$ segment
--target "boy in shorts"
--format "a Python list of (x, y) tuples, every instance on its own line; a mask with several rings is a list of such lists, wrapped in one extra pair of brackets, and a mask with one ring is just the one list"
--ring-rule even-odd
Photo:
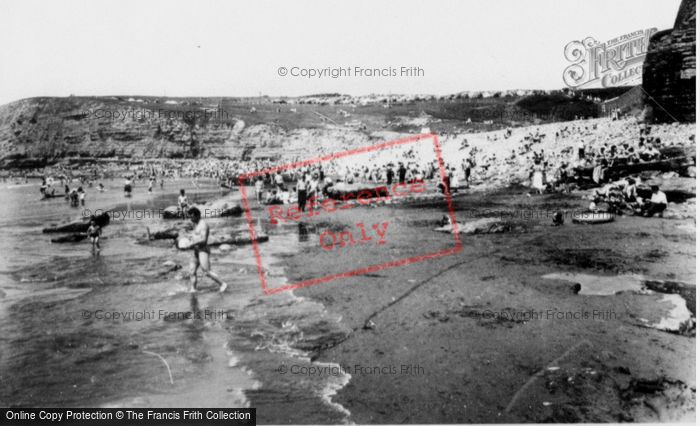
[(190, 292), (196, 292), (197, 280), (197, 272), (200, 267), (205, 275), (210, 278), (219, 285), (219, 292), (223, 292), (227, 289), (227, 284), (221, 280), (219, 276), (210, 270), (210, 251), (207, 244), (209, 233), (209, 227), (204, 220), (201, 219), (201, 213), (198, 208), (193, 207), (189, 209), (188, 214), (195, 227), (192, 236), (191, 242), (188, 247), (182, 247), (193, 249), (194, 257), (190, 266), (191, 270), (191, 283)]

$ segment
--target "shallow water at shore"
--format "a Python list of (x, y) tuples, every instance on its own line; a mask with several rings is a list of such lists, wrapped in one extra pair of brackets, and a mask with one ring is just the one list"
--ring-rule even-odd
[[(84, 208), (71, 208), (63, 198), (40, 200), (37, 183), (28, 185), (8, 185), (0, 189), (3, 200), (0, 239), (4, 259), (0, 265), (0, 374), (5, 384), (0, 392), (0, 401), (4, 406), (209, 407), (257, 406), (287, 418), (342, 422), (349, 415), (342, 406), (331, 402), (331, 396), (350, 379), (347, 375), (330, 375), (299, 380), (300, 376), (289, 374), (284, 400), (291, 403), (279, 405), (279, 365), (313, 365), (302, 342), (323, 339), (336, 332), (322, 305), (286, 293), (270, 297), (263, 295), (250, 246), (235, 247), (231, 250), (212, 249), (213, 268), (230, 284), (223, 296), (203, 277), (197, 295), (186, 294), (189, 252), (176, 251), (171, 244), (143, 243), (147, 227), (155, 229), (176, 223), (150, 217), (114, 220), (103, 230), (102, 251), (93, 255), (89, 243), (50, 244), (51, 234), (41, 234), (42, 227), (79, 218)], [(106, 182), (107, 191), (100, 193), (89, 187), (85, 208), (124, 211), (161, 209), (175, 202), (178, 188), (185, 187), (192, 202), (212, 200), (223, 194), (214, 182), (197, 182), (182, 180), (148, 194), (144, 184), (137, 185), (133, 197), (125, 201), (119, 180)], [(294, 253), (304, 242), (291, 227), (270, 233), (271, 243), (260, 244), (267, 273), (285, 283), (284, 271), (276, 264), (284, 254)], [(247, 229), (242, 218), (211, 218), (212, 229)]]

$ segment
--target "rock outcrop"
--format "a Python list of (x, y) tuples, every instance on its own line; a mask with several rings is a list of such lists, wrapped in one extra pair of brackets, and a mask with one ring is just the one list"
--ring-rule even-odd
[[(308, 157), (330, 148), (338, 150), (370, 144), (373, 139), (367, 133), (351, 128), (333, 125), (285, 127), (277, 123), (275, 119), (261, 114), (247, 114), (244, 119), (234, 112), (217, 109), (218, 105), (208, 105), (198, 101), (182, 101), (178, 104), (164, 104), (163, 99), (149, 98), (140, 99), (111, 97), (70, 97), (66, 98), (33, 98), (20, 100), (0, 107), (0, 167), (40, 167), (68, 158), (116, 158), (138, 160), (153, 158), (193, 158), (270, 159)], [(223, 115), (215, 115), (220, 110)]]
[(643, 69), (643, 82), (642, 86), (645, 92), (645, 103), (647, 110), (646, 119), (653, 122), (695, 122), (696, 61), (696, 7), (695, 0), (683, 0), (680, 7), (673, 29), (658, 32), (651, 37)]

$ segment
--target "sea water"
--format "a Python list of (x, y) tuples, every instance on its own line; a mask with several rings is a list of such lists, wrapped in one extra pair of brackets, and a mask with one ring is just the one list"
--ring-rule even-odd
[[(38, 180), (23, 184), (0, 184), (0, 360), (0, 406), (165, 407), (258, 407), (258, 420), (273, 422), (345, 422), (350, 413), (332, 398), (350, 379), (346, 373), (309, 377), (280, 373), (279, 366), (322, 364), (312, 362), (303, 342), (317, 342), (342, 333), (338, 320), (321, 305), (286, 292), (271, 296), (263, 295), (250, 245), (224, 250), (212, 248), (212, 268), (230, 285), (224, 295), (217, 293), (213, 282), (200, 276), (200, 293), (187, 294), (189, 251), (178, 251), (167, 241), (145, 242), (146, 228), (153, 230), (176, 224), (152, 214), (123, 214), (127, 212), (156, 212), (175, 203), (180, 187), (186, 190), (191, 202), (202, 202), (223, 195), (214, 181), (181, 179), (147, 193), (147, 182), (137, 183), (131, 198), (125, 198), (120, 180), (104, 180), (105, 192), (83, 186), (87, 193), (85, 207), (71, 207), (64, 198), (41, 199)], [(68, 222), (80, 218), (86, 210), (115, 210), (125, 217), (113, 220), (103, 231), (100, 252), (92, 252), (90, 242), (52, 244), (49, 240), (59, 234), (42, 234), (41, 229), (51, 224)], [(269, 242), (260, 244), (266, 273), (282, 284), (287, 280), (278, 255), (296, 252), (306, 242), (294, 226), (271, 231)], [(248, 229), (243, 218), (208, 218), (213, 229)], [(173, 262), (182, 268), (163, 267), (165, 262)]]

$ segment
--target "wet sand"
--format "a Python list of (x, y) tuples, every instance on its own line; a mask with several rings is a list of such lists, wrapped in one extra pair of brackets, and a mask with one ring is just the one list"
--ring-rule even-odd
[[(506, 233), (460, 235), (463, 246), (461, 253), (294, 290), (294, 294), (320, 302), (339, 319), (338, 328), (345, 331), (306, 344), (316, 360), (336, 363), (350, 370), (351, 380), (332, 399), (351, 413), (350, 420), (359, 423), (530, 422), (693, 421), (695, 390), (695, 219), (652, 219), (619, 216), (612, 224), (576, 225), (567, 217), (565, 226), (551, 227), (551, 215), (536, 217), (507, 218)], [(452, 235), (433, 231), (445, 211), (444, 201), (423, 200), (401, 205), (357, 208), (303, 221), (312, 241), (325, 229), (354, 230), (356, 223), (390, 222), (384, 246), (371, 243), (327, 251), (312, 243), (284, 260), (287, 277), (293, 282), (451, 247), (454, 243)], [(510, 211), (581, 210), (586, 204), (581, 193), (526, 197), (524, 187), (454, 196), (457, 220), (468, 221), (489, 209)], [(544, 278), (548, 274), (567, 273), (651, 280), (665, 285), (620, 285), (618, 292), (602, 291), (571, 281), (571, 276)], [(681, 294), (693, 318), (682, 330), (668, 331), (653, 327), (678, 314), (678, 308), (662, 291)]]
[[(172, 243), (160, 246), (142, 244), (147, 229), (166, 225), (156, 213), (175, 201), (178, 188), (186, 187), (192, 200), (202, 201), (221, 197), (222, 192), (215, 183), (204, 181), (191, 188), (192, 181), (169, 181), (166, 188), (147, 193), (145, 185), (139, 185), (132, 198), (124, 199), (120, 181), (104, 181), (108, 189), (102, 193), (90, 189), (85, 206), (95, 212), (100, 209), (123, 213), (143, 212), (142, 216), (115, 215), (103, 233), (100, 255), (91, 252), (89, 243), (50, 244), (40, 229), (51, 223), (62, 223), (78, 219), (83, 213), (83, 208), (71, 208), (64, 199), (40, 202), (36, 182), (25, 188), (3, 187), (7, 202), (2, 231), (7, 255), (0, 269), (0, 336), (0, 375), (3, 380), (0, 399), (5, 406), (125, 407), (244, 406), (248, 403), (242, 390), (254, 386), (255, 382), (247, 371), (236, 363), (236, 355), (227, 344), (226, 312), (245, 303), (246, 290), (256, 283), (253, 275), (249, 286), (240, 273), (226, 295), (205, 291), (195, 297), (181, 292), (188, 284), (182, 265), (188, 266), (189, 253), (176, 251)], [(220, 261), (226, 279), (238, 268), (235, 253)], [(226, 219), (212, 219), (213, 224), (223, 223)]]

